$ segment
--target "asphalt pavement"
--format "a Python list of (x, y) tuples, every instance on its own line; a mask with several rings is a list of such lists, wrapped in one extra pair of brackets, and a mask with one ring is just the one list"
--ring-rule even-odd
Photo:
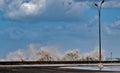
[(30, 67), (0, 67), (0, 73), (120, 73), (120, 72), (106, 71), (93, 70), (89, 70), (75, 69), (68, 69), (60, 68), (56, 66), (57, 67), (53, 66), (47, 66), (49, 67), (45, 66), (36, 66), (38, 67), (34, 66), (36, 67), (32, 66)]

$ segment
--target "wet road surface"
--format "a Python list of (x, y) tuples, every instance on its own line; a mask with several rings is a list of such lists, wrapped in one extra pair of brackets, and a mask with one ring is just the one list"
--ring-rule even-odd
[(32, 66), (34, 67), (0, 67), (0, 73), (120, 73), (120, 72), (116, 72), (104, 71), (98, 71), (100, 70), (97, 71), (89, 70), (75, 69), (63, 69), (65, 68), (62, 69), (58, 67), (50, 66), (46, 67), (48, 66), (42, 66), (38, 67), (40, 66), (36, 67)]

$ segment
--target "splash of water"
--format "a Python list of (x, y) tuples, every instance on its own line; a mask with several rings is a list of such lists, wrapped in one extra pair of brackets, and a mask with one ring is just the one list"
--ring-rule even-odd
[(57, 53), (57, 49), (53, 47), (41, 47), (38, 49), (32, 48), (34, 47), (29, 47), (29, 51), (30, 51), (28, 58), (29, 61), (55, 61), (59, 60), (59, 56), (58, 55), (60, 54)]
[(7, 57), (6, 60), (7, 61), (25, 61), (26, 57), (22, 49), (20, 49), (14, 52), (10, 52)]
[[(71, 50), (68, 51), (63, 54), (60, 54), (56, 48), (52, 47), (39, 47), (39, 48), (32, 44), (30, 46), (29, 44), (28, 51), (25, 52), (24, 50), (20, 49), (18, 49), (18, 50), (14, 52), (10, 52), (7, 56), (6, 59), (1, 59), (0, 61), (4, 60), (5, 61), (95, 61), (99, 60), (99, 53), (98, 48), (93, 50), (93, 51), (87, 53), (82, 56), (81, 54), (80, 56), (80, 52), (79, 49), (75, 49)], [(106, 51), (102, 50), (102, 60), (105, 60), (105, 52)]]
[[(93, 50), (92, 51), (87, 53), (82, 56), (81, 60), (84, 61), (98, 61), (99, 59), (99, 48), (97, 48)], [(101, 56), (101, 60), (104, 61), (105, 59), (105, 51), (106, 50), (102, 49)]]
[(79, 61), (80, 59), (80, 54), (78, 49), (75, 49), (71, 51), (67, 51), (63, 57), (62, 56), (62, 61)]

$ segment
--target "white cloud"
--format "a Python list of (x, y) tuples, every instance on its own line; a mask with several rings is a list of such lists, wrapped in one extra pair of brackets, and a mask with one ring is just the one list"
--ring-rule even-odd
[(115, 21), (110, 25), (110, 28), (118, 30), (119, 29), (120, 31), (120, 19), (119, 19)]
[(90, 19), (88, 25), (89, 27), (97, 25), (98, 27), (98, 15), (96, 15)]
[(109, 0), (111, 1), (107, 1), (102, 5), (106, 8), (120, 8), (120, 0)]
[(41, 10), (45, 8), (46, 0), (38, 0), (38, 2), (37, 3), (33, 1), (32, 3), (32, 1), (28, 3), (25, 3), (21, 4), (20, 8), (21, 12), (22, 10), (26, 15), (37, 14), (41, 11), (43, 11)]
[(120, 20), (119, 20), (115, 22), (114, 21), (115, 26), (120, 26)]
[(3, 8), (4, 2), (4, 0), (0, 0), (0, 10), (4, 9)]
[(30, 14), (34, 14), (34, 12), (37, 12), (36, 8), (38, 7), (34, 4), (30, 3), (23, 3), (20, 8), (23, 12), (24, 11), (25, 14), (29, 15)]
[[(4, 3), (5, 9), (4, 8), (5, 13), (5, 17), (8, 19), (16, 20), (21, 21), (38, 21), (36, 20), (41, 21), (79, 21), (84, 18), (84, 14), (83, 14), (85, 10), (93, 7), (95, 2), (96, 2), (96, 0), (94, 1), (88, 1), (90, 0), (85, 1), (77, 0), (79, 1), (69, 0), (30, 0), (26, 2), (27, 1), (21, 0), (12, 0), (7, 3), (7, 2)], [(103, 4), (105, 8), (116, 8), (120, 7), (120, 1), (118, 0), (114, 1), (110, 0), (112, 1), (105, 1), (105, 3)], [(0, 4), (0, 8), (1, 6), (3, 4)], [(0, 1), (2, 1), (1, 3), (4, 1), (2, 0)]]
[(5, 17), (8, 19), (24, 21), (28, 20), (30, 21), (39, 20), (43, 21), (41, 20), (49, 21), (54, 20), (55, 22), (55, 20), (59, 21), (66, 20), (64, 21), (69, 20), (79, 20), (82, 18), (79, 16), (83, 15), (81, 13), (88, 8), (89, 8), (88, 4), (90, 3), (86, 2), (75, 2), (72, 0), (49, 0), (51, 1), (47, 0), (31, 0), (27, 2), (24, 2), (24, 0), (12, 0), (7, 3), (5, 3), (6, 9), (4, 9), (5, 13)]
[(112, 34), (112, 32), (110, 28), (106, 26), (105, 29), (107, 33), (108, 34)]
[(120, 33), (120, 19), (117, 20), (112, 23), (107, 23), (105, 27), (106, 33), (109, 35), (120, 35), (119, 31)]
[[(45, 8), (46, 4), (46, 0), (32, 0), (29, 2), (25, 2), (19, 1), (15, 2), (17, 3), (13, 2), (8, 5), (9, 10), (7, 11), (10, 11), (6, 13), (6, 17), (10, 18), (11, 19), (18, 19), (18, 20), (23, 18), (27, 18), (25, 17), (30, 16), (28, 17), (33, 16), (40, 14)], [(12, 7), (15, 6), (17, 7)]]

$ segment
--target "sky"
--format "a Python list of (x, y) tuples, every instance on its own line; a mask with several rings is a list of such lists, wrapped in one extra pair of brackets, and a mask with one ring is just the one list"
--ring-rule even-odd
[[(56, 47), (60, 51), (65, 51), (71, 49), (76, 49), (76, 48), (80, 49), (80, 53), (82, 54), (86, 52), (88, 52), (98, 47), (98, 11), (94, 4), (96, 3), (99, 4), (100, 0), (0, 0), (0, 58), (4, 58), (9, 52), (15, 51), (19, 49), (24, 49), (24, 50), (28, 49), (29, 45), (34, 45)], [(102, 48), (105, 49), (107, 58), (108, 57), (110, 57), (110, 52), (113, 52), (113, 57), (115, 58), (120, 57), (120, 43), (120, 0), (105, 0), (104, 4), (103, 4), (101, 12), (101, 16), (102, 44)]]

